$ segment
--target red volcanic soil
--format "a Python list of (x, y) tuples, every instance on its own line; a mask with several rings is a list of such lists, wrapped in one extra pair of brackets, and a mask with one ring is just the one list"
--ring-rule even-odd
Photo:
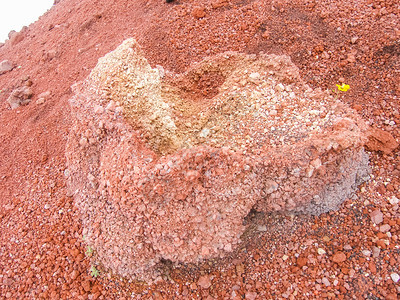
[[(397, 299), (400, 293), (399, 217), (400, 179), (400, 157), (397, 149), (387, 146), (400, 140), (400, 6), (397, 0), (282, 1), (222, 0), (203, 1), (179, 0), (170, 3), (160, 0), (62, 0), (35, 23), (15, 35), (0, 48), (0, 61), (9, 60), (17, 67), (0, 75), (0, 299), (122, 299), (126, 298), (165, 299), (269, 299), (273, 298), (306, 299), (336, 298), (343, 299)], [(300, 69), (301, 76), (312, 88), (335, 89), (335, 84), (343, 82), (350, 85), (350, 90), (339, 94), (340, 98), (356, 110), (371, 126), (386, 131), (383, 135), (378, 131), (370, 146), (371, 179), (363, 185), (352, 199), (347, 199), (338, 210), (315, 217), (303, 216), (255, 215), (256, 233), (243, 237), (243, 244), (227, 258), (207, 261), (198, 265), (171, 266), (167, 262), (161, 276), (152, 284), (121, 278), (94, 264), (99, 273), (97, 277), (91, 275), (91, 255), (84, 244), (79, 215), (65, 185), (65, 145), (71, 123), (68, 99), (72, 97), (71, 85), (86, 78), (99, 59), (129, 37), (134, 37), (143, 48), (150, 63), (175, 72), (183, 72), (192, 64), (207, 56), (231, 50), (249, 53), (287, 54)], [(27, 82), (28, 76), (34, 96), (28, 105), (11, 110), (7, 100), (12, 91)], [(38, 94), (49, 91), (50, 96), (38, 102)]]

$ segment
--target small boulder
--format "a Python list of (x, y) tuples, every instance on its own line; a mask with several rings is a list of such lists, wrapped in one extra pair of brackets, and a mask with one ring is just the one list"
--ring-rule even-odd
[(340, 252), (335, 253), (332, 258), (332, 261), (336, 263), (340, 263), (345, 261), (346, 259), (346, 255), (342, 252), (338, 251)]
[(8, 60), (2, 60), (4, 61), (0, 62), (0, 75), (7, 72), (11, 71), (14, 67), (13, 63)]
[(368, 133), (368, 141), (366, 144), (367, 149), (371, 151), (380, 151), (388, 155), (395, 149), (399, 146), (399, 145), (394, 138), (389, 132), (376, 128), (371, 128)]
[(33, 95), (32, 89), (28, 86), (23, 86), (14, 90), (11, 94), (7, 100), (10, 105), (11, 109), (15, 109), (22, 105), (26, 105), (30, 102)]
[(197, 6), (193, 8), (192, 12), (192, 16), (197, 19), (199, 19), (205, 17), (206, 13), (204, 8), (203, 7), (199, 7)]

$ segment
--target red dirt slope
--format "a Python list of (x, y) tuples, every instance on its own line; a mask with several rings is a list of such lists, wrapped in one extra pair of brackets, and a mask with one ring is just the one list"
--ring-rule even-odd
[[(86, 256), (79, 219), (65, 186), (64, 175), (65, 164), (64, 149), (70, 123), (68, 100), (71, 96), (71, 85), (85, 78), (100, 57), (117, 47), (125, 38), (134, 37), (142, 45), (150, 63), (179, 73), (203, 57), (229, 50), (253, 53), (263, 52), (289, 55), (301, 71), (301, 75), (312, 87), (333, 88), (338, 81), (350, 84), (350, 90), (339, 96), (353, 107), (374, 127), (383, 129), (399, 141), (400, 7), (396, 0), (285, 1), (241, 0), (179, 0), (168, 4), (161, 0), (62, 0), (36, 22), (0, 48), (0, 61), (9, 60), (18, 66), (11, 71), (0, 75), (0, 286), (0, 298), (109, 299), (140, 298), (170, 299), (174, 298), (245, 299), (287, 298), (291, 299), (330, 298), (353, 298), (396, 299), (399, 293), (399, 235), (400, 221), (398, 208), (400, 165), (398, 149), (386, 151), (384, 142), (380, 145), (385, 154), (379, 151), (371, 153), (372, 178), (353, 199), (348, 199), (339, 211), (312, 217), (254, 216), (259, 224), (257, 234), (249, 237), (231, 258), (206, 262), (198, 266), (165, 267), (164, 276), (151, 286), (138, 282), (131, 282), (109, 275), (104, 269), (96, 279), (90, 275), (90, 261)], [(26, 106), (11, 111), (6, 100), (12, 91), (23, 84), (28, 76), (32, 82), (33, 100)], [(38, 94), (50, 91), (50, 96), (41, 104), (37, 104)]]

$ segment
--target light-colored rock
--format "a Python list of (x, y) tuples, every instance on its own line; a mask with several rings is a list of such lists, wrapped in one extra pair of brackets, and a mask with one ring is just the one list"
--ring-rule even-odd
[(10, 71), (14, 68), (14, 66), (12, 62), (8, 60), (2, 60), (4, 61), (0, 62), (0, 75)]
[(399, 199), (395, 196), (392, 196), (389, 200), (389, 202), (391, 205), (395, 205), (399, 203)]
[(379, 230), (382, 232), (386, 232), (390, 231), (391, 227), (389, 224), (384, 224), (380, 226)]
[(36, 104), (40, 105), (45, 103), (48, 98), (50, 97), (51, 93), (50, 91), (45, 91), (47, 92), (42, 92), (42, 93), (38, 95), (38, 99), (36, 100)]
[(246, 292), (245, 295), (245, 299), (251, 300), (255, 300), (257, 298), (258, 294), (255, 292)]
[(331, 284), (329, 280), (330, 279), (328, 279), (325, 277), (323, 277), (321, 281), (326, 287), (329, 287)]
[(370, 216), (373, 223), (378, 225), (379, 224), (382, 222), (383, 222), (383, 213), (378, 209), (377, 209), (372, 212), (371, 212)]
[(400, 275), (396, 273), (391, 273), (390, 278), (391, 276), (392, 281), (396, 283), (400, 280)]
[(368, 257), (371, 256), (371, 251), (369, 250), (364, 249), (366, 250), (362, 250), (362, 253), (363, 255)]
[(45, 99), (43, 98), (39, 98), (36, 100), (36, 104), (40, 105), (45, 103)]
[(375, 246), (373, 246), (372, 250), (372, 254), (374, 258), (380, 257), (379, 256), (381, 250), (379, 249), (381, 248), (379, 248)]
[[(161, 78), (159, 69), (153, 69), (144, 57), (144, 53), (133, 39), (129, 39), (114, 51), (101, 58), (87, 79), (73, 87), (75, 95), (70, 101), (72, 113), (72, 125), (66, 150), (69, 188), (81, 213), (86, 241), (95, 249), (98, 261), (120, 275), (146, 278), (153, 276), (158, 264), (165, 260), (176, 262), (195, 263), (207, 258), (220, 257), (233, 250), (241, 242), (240, 237), (246, 228), (243, 221), (252, 209), (265, 212), (276, 211), (318, 214), (337, 208), (354, 190), (368, 172), (368, 159), (363, 149), (367, 127), (360, 117), (346, 105), (332, 99), (325, 91), (308, 89), (299, 76), (299, 71), (287, 56), (261, 54), (257, 56), (233, 52), (219, 54), (194, 65), (182, 74), (165, 73)], [(259, 84), (246, 80), (255, 73)], [(305, 168), (310, 165), (314, 171), (307, 178)], [(324, 111), (327, 117), (321, 118), (318, 111)], [(296, 95), (288, 100), (288, 90)], [(202, 84), (203, 79), (212, 84)]]

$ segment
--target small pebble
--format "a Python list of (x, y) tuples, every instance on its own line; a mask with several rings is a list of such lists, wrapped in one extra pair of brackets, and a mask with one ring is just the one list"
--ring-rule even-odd
[(390, 274), (392, 281), (393, 279), (393, 282), (397, 283), (398, 282), (400, 278), (399, 274), (395, 273), (391, 273), (391, 276)]
[(372, 252), (374, 258), (375, 258), (379, 257), (380, 251), (381, 251), (378, 247), (374, 246), (373, 245)]
[(322, 248), (318, 248), (317, 251), (318, 254), (321, 255), (325, 254), (327, 252)]
[(322, 278), (321, 282), (327, 287), (329, 287), (331, 285), (329, 281), (325, 276), (324, 278)]
[(348, 251), (353, 249), (352, 248), (349, 244), (346, 244), (343, 248), (343, 249)]
[(399, 203), (399, 199), (395, 196), (392, 196), (389, 200), (389, 201), (391, 205), (395, 205)]
[(392, 227), (388, 224), (384, 224), (380, 226), (380, 231), (383, 232), (388, 232), (391, 228)]
[(362, 250), (363, 255), (369, 257), (371, 255), (371, 251), (367, 250)]
[(378, 209), (374, 211), (370, 214), (370, 215), (372, 222), (376, 224), (381, 224), (379, 223), (383, 222), (383, 213)]

